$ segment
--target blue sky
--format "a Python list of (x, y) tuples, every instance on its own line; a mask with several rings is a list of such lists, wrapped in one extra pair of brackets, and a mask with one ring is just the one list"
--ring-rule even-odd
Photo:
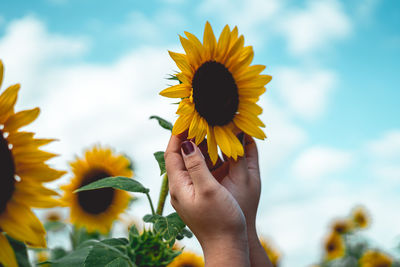
[[(263, 190), (258, 223), (261, 232), (271, 237), (284, 253), (283, 266), (307, 266), (320, 257), (320, 244), (332, 217), (346, 215), (355, 204), (365, 204), (373, 216), (374, 224), (368, 232), (369, 236), (388, 248), (394, 246), (395, 238), (400, 232), (400, 214), (394, 214), (400, 200), (400, 110), (399, 106), (400, 14), (400, 2), (379, 0), (351, 1), (208, 0), (202, 1), (164, 0), (144, 1), (101, 1), (43, 0), (39, 1), (0, 1), (0, 56), (6, 67), (5, 85), (21, 82), (22, 88), (18, 108), (41, 106), (42, 115), (31, 128), (42, 136), (59, 138), (60, 142), (48, 148), (63, 155), (53, 163), (62, 168), (66, 168), (66, 162), (85, 148), (97, 142), (110, 145), (131, 155), (138, 165), (137, 175), (143, 183), (150, 185), (154, 199), (160, 183), (152, 155), (153, 151), (164, 150), (169, 135), (146, 118), (153, 114), (161, 115), (173, 121), (175, 108), (169, 100), (160, 98), (157, 93), (167, 86), (166, 75), (176, 69), (166, 50), (181, 51), (178, 35), (188, 30), (201, 38), (205, 22), (210, 21), (217, 35), (225, 24), (236, 25), (245, 37), (246, 43), (254, 46), (255, 56), (254, 63), (267, 65), (266, 73), (274, 76), (259, 104), (265, 109), (262, 118), (266, 125), (267, 141), (259, 142), (263, 182)], [(148, 209), (143, 202), (133, 212), (140, 216)], [(195, 242), (189, 242), (188, 246), (198, 250)]]

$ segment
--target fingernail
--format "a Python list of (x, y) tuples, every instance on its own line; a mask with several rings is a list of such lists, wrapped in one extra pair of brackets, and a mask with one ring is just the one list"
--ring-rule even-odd
[(189, 141), (184, 141), (181, 145), (182, 148), (185, 155), (188, 155), (194, 152), (194, 148), (193, 144)]
[(238, 134), (237, 137), (242, 144), (243, 144), (244, 138), (244, 133), (242, 132)]

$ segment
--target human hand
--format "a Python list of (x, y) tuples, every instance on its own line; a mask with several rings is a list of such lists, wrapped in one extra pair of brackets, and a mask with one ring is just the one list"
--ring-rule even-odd
[[(171, 198), (171, 203), (182, 219), (189, 227), (197, 237), (203, 249), (207, 265), (226, 266), (227, 261), (231, 261), (230, 266), (249, 266), (247, 235), (245, 218), (239, 205), (230, 192), (216, 180), (208, 169), (203, 156), (200, 150), (193, 142), (187, 141), (181, 136), (171, 136), (165, 155), (166, 168), (169, 179), (169, 186)], [(225, 250), (220, 250), (222, 246)]]

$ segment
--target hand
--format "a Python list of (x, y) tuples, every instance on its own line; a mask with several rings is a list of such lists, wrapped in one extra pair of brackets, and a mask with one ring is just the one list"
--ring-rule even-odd
[(246, 223), (245, 218), (239, 205), (230, 192), (216, 180), (208, 169), (205, 161), (199, 148), (192, 142), (188, 141), (184, 141), (184, 138), (172, 135), (165, 154), (166, 167), (169, 180), (169, 186), (171, 198), (171, 203), (182, 219), (189, 227), (197, 237), (203, 249), (206, 261), (206, 265), (219, 266), (248, 266), (249, 262)]

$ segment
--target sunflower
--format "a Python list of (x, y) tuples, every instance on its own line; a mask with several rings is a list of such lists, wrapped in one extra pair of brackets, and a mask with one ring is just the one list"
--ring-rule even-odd
[(344, 256), (345, 252), (345, 245), (343, 240), (341, 236), (333, 231), (328, 237), (325, 242), (324, 246), (325, 250), (325, 255), (327, 260), (332, 260)]
[(267, 242), (265, 239), (261, 238), (260, 241), (261, 244), (268, 256), (273, 266), (275, 267), (279, 266), (279, 262), (281, 257), (281, 255), (271, 244), (267, 243)]
[(195, 35), (185, 31), (186, 38), (179, 36), (185, 55), (169, 51), (170, 55), (177, 65), (181, 72), (176, 75), (181, 84), (172, 86), (160, 92), (162, 96), (173, 98), (182, 98), (176, 113), (180, 116), (175, 123), (172, 131), (174, 135), (181, 133), (188, 129), (188, 139), (195, 139), (196, 144), (200, 144), (207, 135), (208, 150), (211, 160), (215, 164), (218, 157), (217, 145), (225, 155), (236, 160), (238, 156), (243, 156), (244, 151), (240, 140), (236, 137), (235, 133), (242, 132), (259, 139), (264, 139), (267, 135), (258, 127), (265, 127), (264, 123), (257, 117), (262, 113), (262, 108), (256, 104), (261, 94), (266, 91), (265, 86), (273, 77), (259, 74), (266, 68), (262, 65), (250, 65), (254, 55), (252, 46), (244, 46), (244, 39), (243, 35), (238, 36), (238, 30), (236, 26), (232, 31), (226, 24), (217, 42), (209, 22), (206, 22), (202, 44)]
[(167, 267), (203, 267), (205, 266), (203, 258), (201, 256), (194, 254), (196, 253), (188, 252), (184, 251), (178, 256), (169, 264), (168, 263)]
[(370, 219), (368, 213), (364, 207), (360, 206), (357, 206), (352, 212), (352, 218), (355, 225), (355, 226), (363, 229), (368, 227), (370, 223)]
[(372, 250), (367, 250), (363, 255), (359, 261), (360, 265), (360, 267), (389, 267), (391, 266), (393, 261), (391, 257), (381, 252)]
[[(29, 124), (38, 117), (40, 110), (36, 108), (15, 113), (14, 108), (17, 98), (20, 85), (16, 84), (9, 87), (0, 95), (0, 263), (6, 266), (17, 266), (14, 253), (5, 235), (6, 234), (31, 246), (36, 247), (46, 247), (45, 235), (45, 231), (42, 224), (31, 210), (32, 207), (43, 208), (47, 208), (56, 206), (60, 203), (53, 198), (57, 193), (45, 187), (43, 183), (52, 181), (62, 176), (65, 172), (52, 169), (45, 162), (57, 155), (39, 149), (40, 147), (53, 141), (53, 139), (40, 139), (34, 138), (34, 132), (19, 131), (20, 128)], [(3, 65), (0, 59), (0, 86), (1, 86), (3, 75)]]
[(347, 219), (339, 219), (335, 221), (334, 221), (332, 225), (332, 230), (337, 233), (340, 234), (344, 234), (349, 232), (353, 229), (354, 225), (352, 221)]
[(74, 176), (69, 184), (62, 186), (64, 193), (62, 198), (63, 206), (70, 206), (70, 221), (79, 227), (85, 227), (88, 232), (93, 232), (98, 231), (103, 234), (108, 233), (114, 220), (127, 208), (130, 200), (130, 196), (127, 192), (110, 188), (105, 188), (88, 191), (73, 193), (76, 189), (93, 182), (108, 177), (119, 176), (132, 177), (133, 173), (129, 167), (131, 162), (122, 155), (116, 154), (109, 148), (103, 148), (97, 145), (85, 152), (84, 158), (78, 158), (73, 162), (70, 163)]

